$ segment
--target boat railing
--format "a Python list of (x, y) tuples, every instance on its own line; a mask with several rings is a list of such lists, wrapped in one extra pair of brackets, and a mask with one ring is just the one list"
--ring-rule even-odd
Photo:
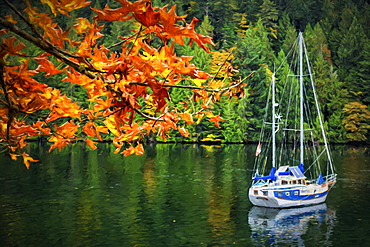
[(328, 186), (334, 185), (336, 182), (337, 174), (330, 174), (328, 175), (327, 175), (324, 177), (325, 181), (330, 185)]

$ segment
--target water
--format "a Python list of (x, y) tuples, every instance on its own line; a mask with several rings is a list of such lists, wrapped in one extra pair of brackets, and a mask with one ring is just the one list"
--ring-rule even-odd
[(186, 246), (370, 246), (369, 234), (370, 224), (369, 205), (370, 176), (369, 147), (335, 146), (333, 152), (339, 180), (329, 195), (326, 203), (313, 207), (296, 210), (270, 210), (253, 207), (248, 199), (247, 192), (255, 148), (255, 145), (208, 146), (186, 145), (159, 145), (147, 148), (145, 155), (124, 157), (113, 154), (113, 148), (105, 144), (101, 144), (98, 150), (90, 150), (81, 144), (77, 144), (60, 152), (47, 153), (48, 148), (33, 143), (28, 152), (41, 162), (32, 165), (28, 171), (21, 162), (12, 161), (5, 155), (0, 155), (0, 246)]

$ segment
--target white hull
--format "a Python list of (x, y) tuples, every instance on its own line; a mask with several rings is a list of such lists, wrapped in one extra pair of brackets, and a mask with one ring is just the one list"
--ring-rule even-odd
[(310, 205), (319, 204), (325, 202), (328, 192), (329, 188), (326, 182), (325, 184), (321, 185), (314, 184), (308, 185), (294, 186), (296, 187), (288, 186), (271, 186), (267, 185), (261, 186), (252, 186), (249, 190), (249, 198), (252, 204), (256, 206), (266, 207), (271, 208), (285, 208), (306, 206)]

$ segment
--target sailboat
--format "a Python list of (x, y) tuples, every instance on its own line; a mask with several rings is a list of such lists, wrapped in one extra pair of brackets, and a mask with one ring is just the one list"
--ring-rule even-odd
[(336, 176), (322, 116), (314, 83), (314, 75), (311, 69), (307, 51), (302, 32), (299, 32), (297, 39), (281, 64), (271, 75), (271, 82), (266, 105), (265, 117), (261, 128), (260, 141), (257, 147), (251, 186), (249, 190), (249, 198), (252, 205), (271, 208), (284, 208), (297, 207), (324, 203), (330, 190), (336, 182)]

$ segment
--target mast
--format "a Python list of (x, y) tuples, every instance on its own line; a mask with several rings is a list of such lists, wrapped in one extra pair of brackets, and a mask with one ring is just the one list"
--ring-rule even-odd
[(303, 113), (304, 115), (303, 98), (303, 50), (303, 37), (302, 32), (299, 32), (299, 66), (300, 72), (299, 76), (300, 86), (300, 164), (304, 164), (304, 120)]
[(272, 167), (276, 167), (276, 129), (275, 108), (276, 105), (275, 100), (275, 73), (273, 73), (272, 76), (272, 98)]

